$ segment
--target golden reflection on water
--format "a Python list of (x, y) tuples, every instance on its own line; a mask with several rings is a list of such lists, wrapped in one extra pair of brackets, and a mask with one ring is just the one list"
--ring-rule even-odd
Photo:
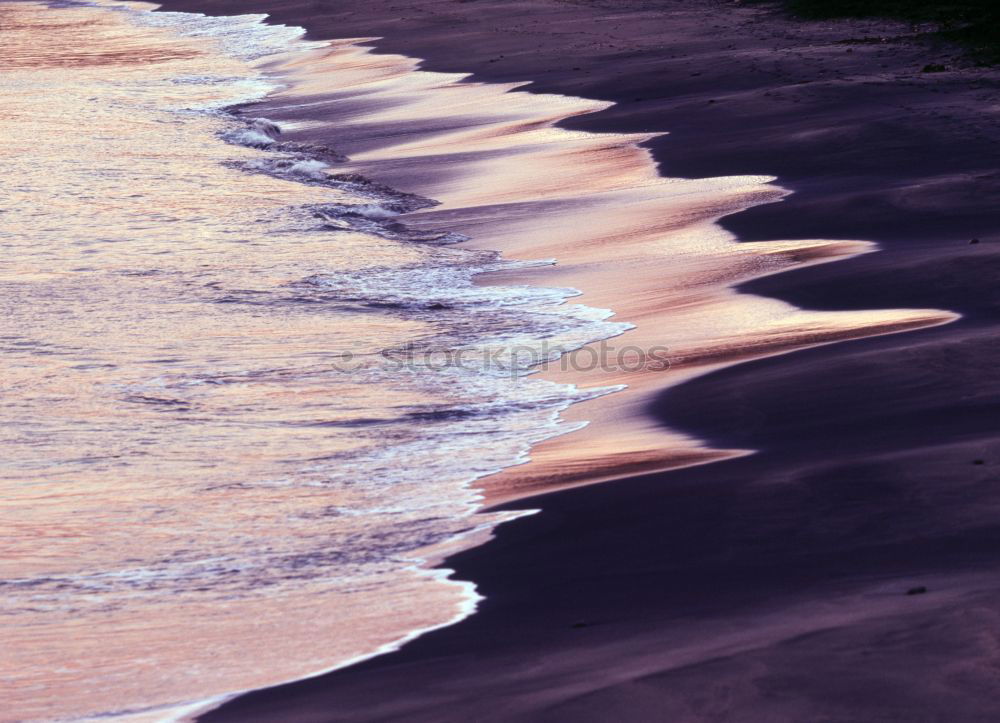
[[(3, 104), (0, 108), (5, 204), (0, 235), (0, 347), (3, 351), (2, 444), (0, 576), (5, 581), (1, 698), (19, 718), (50, 718), (182, 704), (312, 674), (469, 611), (469, 589), (409, 566), (423, 555), (454, 549), (456, 534), (481, 542), (500, 515), (468, 519), (477, 501), (444, 456), (484, 474), (515, 459), (525, 440), (551, 437), (552, 406), (527, 411), (498, 429), (472, 415), (428, 438), (429, 423), (404, 422), (410, 411), (482, 407), (486, 387), (425, 383), (384, 373), (342, 374), (334, 367), (345, 347), (362, 357), (441, 331), (428, 314), (370, 313), (336, 304), (302, 304), (300, 282), (318, 273), (407, 269), (427, 262), (427, 250), (366, 233), (316, 233), (314, 218), (290, 211), (310, 204), (357, 201), (332, 189), (237, 169), (262, 153), (218, 141), (227, 121), (211, 114), (168, 112), (256, 93), (247, 62), (221, 55), (203, 37), (186, 37), (101, 9), (0, 3)], [(592, 135), (554, 129), (557, 120), (605, 107), (594, 101), (517, 92), (517, 84), (485, 85), (416, 69), (416, 60), (372, 53), (347, 41), (270, 63), (294, 82), (265, 106), (293, 140), (330, 142), (353, 157), (347, 167), (444, 202), (410, 217), (415, 225), (473, 234), (472, 249), (499, 248), (515, 259), (559, 259), (559, 266), (499, 273), (492, 281), (577, 287), (590, 307), (611, 308), (637, 327), (614, 342), (647, 348), (666, 345), (679, 363), (668, 373), (546, 371), (547, 378), (590, 386), (629, 384), (627, 391), (573, 407), (565, 417), (593, 421), (586, 430), (537, 445), (533, 463), (490, 477), (482, 483), (493, 500), (635, 472), (701, 462), (733, 454), (657, 428), (641, 413), (651, 393), (719, 365), (805, 346), (948, 321), (952, 315), (929, 310), (817, 313), (731, 290), (741, 280), (872, 250), (863, 242), (800, 241), (741, 245), (714, 223), (723, 215), (784, 196), (764, 177), (687, 180), (660, 178), (638, 135)]]
[[(462, 388), (428, 389), (374, 371), (368, 376), (339, 373), (335, 363), (344, 348), (361, 357), (427, 334), (429, 325), (418, 318), (302, 303), (294, 283), (319, 272), (403, 268), (423, 262), (426, 251), (365, 233), (317, 233), (313, 217), (293, 211), (307, 204), (355, 201), (333, 189), (238, 170), (232, 164), (260, 157), (262, 153), (218, 140), (227, 120), (214, 114), (167, 111), (227, 102), (260, 90), (247, 63), (215, 52), (209, 41), (131, 22), (127, 14), (91, 7), (49, 7), (0, 2), (2, 212), (0, 219), (0, 350), (2, 356), (0, 536), (0, 697), (4, 719), (52, 719), (182, 704), (309, 675), (454, 618), (472, 604), (468, 587), (415, 568), (420, 548), (502, 517), (467, 522), (476, 500), (453, 470), (426, 484), (385, 450), (408, 450), (405, 465), (432, 468), (435, 460), (415, 426), (394, 422), (407, 412), (462, 402)], [(375, 433), (357, 426), (358, 419), (389, 421)]]

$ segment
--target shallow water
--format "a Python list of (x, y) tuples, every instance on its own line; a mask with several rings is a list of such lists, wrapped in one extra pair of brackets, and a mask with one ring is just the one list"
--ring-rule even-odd
[(472, 285), (477, 272), (523, 268), (491, 252), (451, 246), (461, 237), (407, 228), (404, 215), (433, 203), (336, 173), (336, 150), (284, 143), (271, 127), (220, 110), (262, 97), (279, 84), (260, 65), (312, 49), (294, 28), (264, 26), (259, 15), (224, 19), (151, 11), (141, 4), (0, 2), (0, 134), (4, 174), (0, 178), (0, 346), (2, 350), (0, 540), (0, 693), (6, 719), (47, 719), (150, 712), (159, 718), (228, 694), (310, 675), (390, 647), (416, 632), (451, 622), (471, 611), (477, 598), (471, 586), (420, 566), (432, 551), (473, 543), (510, 514), (480, 514), (472, 480), (524, 460), (530, 444), (575, 427), (558, 422), (558, 412), (572, 402), (602, 393), (524, 377), (528, 362), (628, 328), (606, 320), (608, 312), (563, 303), (573, 290)]

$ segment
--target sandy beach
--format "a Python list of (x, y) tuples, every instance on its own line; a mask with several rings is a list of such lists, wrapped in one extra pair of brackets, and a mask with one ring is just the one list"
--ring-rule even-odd
[[(536, 446), (531, 464), (482, 480), (494, 509), (541, 509), (541, 513), (501, 526), (492, 542), (450, 557), (445, 563), (486, 597), (474, 616), (381, 657), (323, 677), (245, 695), (204, 716), (204, 720), (663, 720), (986, 721), (995, 718), (1000, 614), (996, 472), (995, 272), (1000, 215), (995, 211), (998, 71), (972, 67), (955, 48), (931, 44), (901, 22), (791, 20), (772, 8), (715, 2), (408, 1), (340, 2), (170, 0), (163, 8), (216, 14), (266, 12), (274, 22), (305, 26), (313, 39), (366, 40), (340, 44), (328, 67), (358, 74), (384, 73), (386, 89), (337, 93), (314, 68), (308, 81), (316, 107), (284, 108), (297, 140), (328, 143), (351, 157), (348, 170), (444, 202), (415, 221), (470, 234), (473, 246), (524, 259), (558, 258), (559, 265), (492, 280), (580, 288), (584, 304), (613, 310), (637, 328), (622, 337), (645, 350), (661, 344), (673, 355), (669, 375), (546, 370), (547, 378), (590, 386), (628, 384), (629, 390), (570, 407), (566, 419), (590, 421), (587, 429)], [(452, 124), (440, 108), (421, 108), (418, 93), (392, 84), (416, 70), (407, 57), (432, 72), (473, 74), (443, 91), (459, 97)], [(506, 155), (502, 140), (549, 133), (546, 125), (525, 126), (534, 113), (570, 133), (542, 150)], [(524, 117), (498, 117), (493, 110), (507, 92), (523, 96)], [(310, 118), (351, 128), (331, 137), (309, 130)], [(683, 194), (661, 194), (661, 178), (684, 179)], [(715, 244), (693, 247), (684, 254), (692, 228)], [(614, 231), (620, 263), (609, 263), (608, 230)], [(543, 178), (526, 171), (547, 164), (561, 175)], [(549, 219), (543, 234), (525, 235), (538, 218)], [(589, 100), (576, 107), (544, 93)], [(488, 199), (507, 205), (490, 216)]]

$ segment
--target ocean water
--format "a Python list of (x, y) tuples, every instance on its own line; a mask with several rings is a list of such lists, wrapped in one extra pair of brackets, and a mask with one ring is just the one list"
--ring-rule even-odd
[(141, 3), (0, 1), (0, 154), (0, 348), (4, 365), (0, 383), (0, 718), (6, 720), (171, 719), (244, 691), (312, 675), (391, 648), (422, 631), (454, 622), (475, 609), (474, 587), (426, 564), (443, 552), (480, 542), (510, 513), (480, 513), (474, 480), (525, 461), (532, 444), (576, 428), (558, 417), (572, 403), (601, 393), (532, 378), (530, 364), (627, 329), (602, 310), (566, 303), (574, 289), (474, 285), (477, 273), (537, 266), (455, 244), (464, 237), (407, 225), (407, 214), (435, 204), (339, 171), (338, 149), (283, 142), (279, 124), (225, 108), (261, 99), (285, 82), (265, 69), (276, 60), (316, 49), (296, 28), (264, 25), (262, 16), (219, 18), (153, 11)]

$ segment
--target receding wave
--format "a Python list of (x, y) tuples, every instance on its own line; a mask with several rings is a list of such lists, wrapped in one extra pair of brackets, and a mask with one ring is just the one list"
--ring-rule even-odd
[[(571, 97), (511, 93), (519, 84), (488, 85), (419, 70), (416, 59), (372, 54), (354, 41), (306, 43), (301, 29), (265, 24), (261, 15), (220, 18), (149, 11), (137, 3), (0, 3), (5, 192), (0, 273), (0, 347), (7, 363), (1, 410), (6, 464), (0, 475), (6, 536), (0, 561), (4, 702), (23, 719), (180, 717), (242, 691), (313, 675), (381, 653), (474, 611), (475, 587), (427, 564), (482, 540), (516, 513), (482, 512), (483, 502), (633, 472), (701, 462), (736, 453), (656, 429), (636, 410), (659, 388), (720, 365), (820, 343), (941, 323), (955, 317), (936, 310), (817, 313), (732, 290), (743, 279), (872, 250), (866, 242), (793, 241), (740, 245), (715, 223), (722, 216), (785, 196), (771, 178), (661, 179), (638, 134), (601, 136), (558, 129), (558, 121), (608, 105)], [(639, 352), (655, 351), (657, 364), (537, 371), (537, 365), (617, 334)]]
[[(0, 576), (5, 707), (26, 719), (181, 715), (238, 692), (318, 673), (379, 652), (471, 613), (478, 598), (472, 585), (427, 567), (426, 560), (479, 541), (515, 513), (483, 513), (474, 480), (526, 461), (531, 444), (581, 427), (559, 419), (568, 405), (615, 391), (616, 385), (586, 390), (533, 377), (533, 364), (631, 327), (609, 320), (609, 311), (564, 302), (579, 293), (571, 288), (477, 285), (478, 274), (544, 266), (454, 245), (467, 235), (410, 221), (412, 214), (438, 206), (436, 200), (391, 188), (345, 168), (340, 150), (287, 137), (281, 122), (226, 108), (259, 100), (283, 82), (260, 71), (258, 61), (316, 49), (297, 28), (264, 25), (262, 16), (223, 18), (149, 11), (133, 3), (0, 3), (4, 98), (0, 127), (9, 147), (36, 149), (31, 155), (6, 155), (2, 187), (12, 200), (0, 236), (6, 259), (0, 270), (0, 339), (7, 364), (2, 411), (6, 462), (0, 481), (8, 530)], [(65, 47), (89, 49), (67, 65)]]

